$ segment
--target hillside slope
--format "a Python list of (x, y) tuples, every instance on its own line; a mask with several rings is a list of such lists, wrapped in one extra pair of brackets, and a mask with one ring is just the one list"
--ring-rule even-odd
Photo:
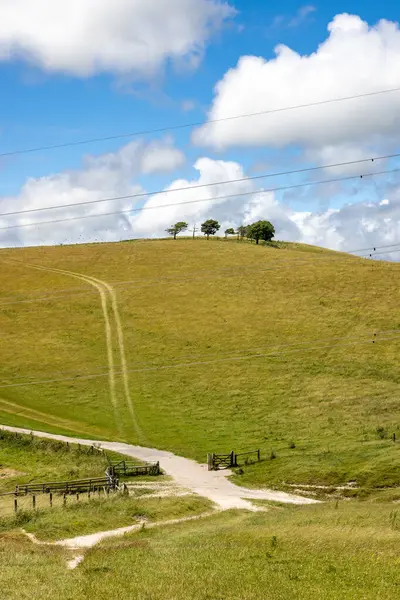
[(353, 479), (365, 487), (399, 483), (400, 447), (390, 439), (394, 432), (400, 439), (398, 358), (400, 336), (392, 331), (400, 328), (399, 264), (374, 262), (310, 247), (285, 244), (278, 248), (204, 240), (160, 240), (0, 251), (0, 423), (109, 439), (119, 439), (168, 449), (205, 462), (207, 452), (261, 448), (264, 454), (278, 457), (244, 469), (242, 481), (281, 486), (282, 482), (339, 484)]

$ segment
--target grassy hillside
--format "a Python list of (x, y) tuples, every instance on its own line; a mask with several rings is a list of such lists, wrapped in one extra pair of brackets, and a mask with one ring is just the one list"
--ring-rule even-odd
[(0, 493), (13, 491), (16, 485), (35, 482), (58, 481), (96, 477), (103, 477), (107, 464), (106, 457), (99, 453), (90, 453), (90, 447), (80, 448), (76, 445), (68, 445), (62, 443), (23, 435), (15, 434), (6, 431), (0, 430)]
[[(268, 460), (245, 469), (240, 479), (248, 484), (316, 483), (337, 484), (353, 480), (366, 486), (399, 484), (400, 446), (390, 439), (394, 432), (400, 440), (398, 355), (400, 336), (380, 335), (373, 344), (373, 332), (400, 329), (399, 265), (365, 260), (310, 247), (285, 244), (274, 247), (200, 240), (165, 240), (0, 251), (0, 422), (105, 439), (121, 439), (167, 449), (205, 461), (207, 451), (226, 451), (260, 447)], [(72, 276), (58, 272), (39, 270), (34, 266), (71, 271), (114, 284), (117, 294), (129, 372), (129, 387), (139, 434), (127, 402), (122, 375), (116, 375), (116, 410), (111, 404), (104, 319), (98, 289)], [(118, 353), (116, 329), (111, 330), (116, 371), (122, 371), (121, 357)], [(63, 381), (14, 387), (18, 384), (67, 378)], [(95, 373), (105, 375), (94, 379), (76, 378)], [(243, 356), (265, 355), (247, 360)], [(269, 460), (272, 450), (277, 459)], [(112, 318), (111, 302), (107, 314)]]
[(271, 507), (269, 512), (250, 514), (244, 511), (220, 513), (200, 520), (158, 529), (145, 529), (120, 539), (115, 538), (88, 552), (83, 563), (74, 571), (68, 572), (65, 565), (70, 555), (62, 549), (52, 546), (36, 546), (17, 532), (0, 534), (0, 564), (3, 595), (10, 600), (33, 597), (43, 599), (97, 598), (101, 600), (112, 597), (131, 597), (139, 600), (190, 599), (276, 600), (317, 598), (323, 600), (356, 599), (375, 600), (396, 597), (399, 584), (398, 555), (399, 517), (392, 505), (354, 502), (343, 502), (338, 505), (298, 507)]

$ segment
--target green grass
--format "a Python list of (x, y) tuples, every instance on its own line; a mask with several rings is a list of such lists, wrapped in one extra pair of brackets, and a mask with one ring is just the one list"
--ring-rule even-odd
[[(206, 522), (181, 525), (169, 529), (168, 538), (161, 529), (131, 537), (132, 547), (127, 543), (119, 550), (117, 541), (111, 541), (102, 546), (108, 550), (95, 549), (90, 553), (82, 568), (85, 575), (89, 576), (96, 592), (108, 581), (115, 579), (115, 593), (121, 593), (125, 584), (127, 596), (142, 598), (226, 599), (245, 600), (264, 598), (282, 599), (293, 598), (387, 598), (399, 588), (400, 578), (398, 571), (398, 543), (400, 528), (399, 514), (390, 506), (373, 507), (366, 505), (349, 505), (342, 503), (336, 510), (334, 505), (329, 507), (271, 508), (269, 512), (252, 515), (241, 513), (229, 513), (209, 518)], [(104, 570), (103, 581), (94, 578), (94, 569)], [(131, 563), (136, 565), (133, 577), (126, 577)], [(152, 577), (151, 564), (157, 564), (157, 580)], [(140, 539), (141, 545), (133, 541)]]
[(15, 485), (33, 482), (60, 481), (93, 477), (103, 477), (107, 466), (106, 456), (96, 452), (90, 454), (90, 447), (79, 447), (73, 444), (69, 446), (61, 442), (36, 438), (32, 436), (16, 434), (0, 430), (0, 492), (14, 491)]
[(3, 597), (9, 600), (31, 598), (45, 600), (56, 597), (61, 600), (96, 597), (101, 600), (113, 597), (127, 597), (139, 600), (255, 600), (319, 599), (324, 600), (371, 600), (397, 597), (400, 584), (398, 547), (400, 530), (400, 512), (389, 504), (339, 502), (339, 504), (301, 507), (270, 507), (269, 512), (255, 513), (229, 511), (196, 521), (154, 529), (145, 529), (121, 538), (112, 539), (86, 553), (84, 562), (74, 571), (68, 572), (65, 565), (68, 554), (60, 548), (35, 546), (16, 533), (0, 534), (0, 568)]
[[(282, 486), (282, 482), (336, 485), (352, 480), (368, 488), (399, 485), (400, 449), (389, 438), (396, 431), (400, 440), (398, 355), (400, 338), (367, 344), (350, 343), (353, 338), (400, 327), (399, 264), (368, 261), (307, 246), (284, 244), (268, 247), (222, 241), (164, 240), (0, 251), (0, 303), (29, 299), (69, 288), (82, 288), (89, 293), (59, 295), (45, 301), (3, 305), (0, 312), (1, 345), (0, 358), (2, 384), (53, 379), (106, 371), (107, 359), (101, 309), (97, 291), (69, 276), (31, 269), (30, 263), (93, 275), (109, 282), (134, 280), (136, 285), (116, 286), (124, 332), (130, 375), (130, 388), (144, 439), (137, 438), (123, 397), (121, 377), (117, 383), (119, 411), (124, 430), (119, 433), (109, 398), (107, 378), (75, 380), (23, 387), (0, 388), (0, 422), (105, 439), (119, 439), (164, 448), (205, 462), (207, 452), (230, 452), (261, 447), (266, 460), (257, 465), (247, 466), (237, 480), (248, 485)], [(253, 354), (260, 347), (264, 353), (279, 352), (278, 356), (177, 367), (147, 372), (148, 364), (169, 365), (217, 359), (241, 353)], [(376, 431), (383, 427), (388, 437), (384, 438)], [(278, 458), (269, 461), (272, 450)]]
[(137, 498), (118, 494), (107, 499), (93, 499), (89, 502), (73, 503), (65, 507), (36, 511), (28, 511), (22, 512), (11, 518), (0, 518), (0, 531), (8, 531), (22, 527), (29, 533), (34, 533), (40, 540), (54, 541), (132, 525), (144, 518), (152, 522), (197, 515), (212, 509), (212, 504), (207, 500), (197, 496), (157, 498)]

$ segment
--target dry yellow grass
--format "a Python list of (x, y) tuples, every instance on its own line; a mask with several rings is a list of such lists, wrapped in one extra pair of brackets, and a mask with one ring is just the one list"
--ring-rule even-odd
[[(399, 336), (372, 344), (373, 332), (400, 329), (399, 264), (373, 262), (309, 247), (287, 245), (277, 248), (219, 241), (167, 240), (0, 251), (0, 328), (3, 336), (0, 352), (0, 419), (5, 423), (100, 437), (138, 441), (204, 460), (207, 452), (261, 447), (267, 457), (273, 449), (278, 458), (244, 470), (242, 481), (279, 485), (283, 482), (338, 483), (353, 479), (367, 486), (397, 484), (400, 453), (389, 437), (398, 430)], [(76, 374), (106, 373), (108, 366), (102, 309), (96, 289), (62, 273), (35, 270), (31, 265), (72, 271), (110, 282), (134, 282), (115, 286), (124, 334), (131, 394), (143, 439), (137, 436), (125, 398), (122, 377), (117, 375), (116, 394), (121, 422), (118, 428), (111, 403), (107, 376), (95, 379), (73, 379)], [(10, 384), (69, 377), (70, 381), (22, 387), (1, 387)], [(246, 353), (278, 355), (233, 361), (221, 360)], [(121, 371), (120, 357), (115, 350), (116, 371)], [(40, 302), (34, 296), (45, 296), (59, 294)], [(167, 369), (147, 370), (155, 365), (172, 367)], [(189, 366), (172, 366), (194, 362), (207, 363)], [(288, 448), (292, 440), (297, 448)], [(117, 347), (116, 333), (112, 342)]]

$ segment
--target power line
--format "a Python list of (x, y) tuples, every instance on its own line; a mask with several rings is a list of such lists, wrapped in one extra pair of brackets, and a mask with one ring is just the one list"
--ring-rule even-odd
[(360, 258), (371, 258), (375, 256), (382, 255), (390, 254), (392, 253), (399, 252), (400, 250), (400, 249), (397, 249), (388, 251), (374, 252), (367, 255), (362, 255), (358, 257)]
[(67, 142), (59, 144), (47, 145), (31, 148), (21, 149), (0, 153), (0, 158), (37, 152), (64, 148), (114, 140), (166, 132), (176, 130), (188, 129), (221, 122), (253, 117), (306, 108), (341, 102), (360, 98), (376, 96), (400, 91), (400, 87), (343, 97), (333, 98), (325, 100), (273, 109), (269, 109), (257, 112), (230, 116), (209, 120), (169, 126), (114, 135), (81, 140), (74, 142)]
[(353, 254), (361, 252), (365, 252), (371, 250), (376, 251), (374, 250), (379, 250), (383, 248), (390, 248), (396, 246), (400, 246), (400, 243), (395, 243), (386, 245), (378, 246), (373, 246), (356, 250), (351, 250), (346, 252), (349, 254)]
[[(35, 227), (41, 225), (54, 224), (92, 218), (100, 218), (122, 214), (130, 214), (147, 210), (155, 210), (172, 207), (214, 201), (224, 200), (230, 198), (257, 195), (261, 193), (271, 193), (325, 184), (379, 176), (389, 174), (400, 172), (400, 167), (394, 169), (375, 172), (352, 176), (336, 178), (325, 180), (315, 181), (292, 185), (278, 187), (255, 191), (238, 193), (215, 197), (184, 201), (179, 202), (153, 206), (146, 206), (139, 208), (132, 208), (124, 210), (98, 214), (84, 215), (59, 219), (14, 225), (0, 227), (0, 231), (5, 230), (29, 227)], [(107, 199), (107, 201), (128, 198), (137, 196), (127, 196)], [(75, 205), (81, 205), (85, 203), (79, 203)], [(209, 184), (213, 186), (219, 184)], [(72, 204), (68, 206), (76, 206)]]
[[(306, 264), (310, 266), (316, 266), (320, 262), (336, 262), (343, 263), (343, 259), (335, 256), (329, 257), (312, 255), (306, 258), (301, 257), (290, 259), (283, 258), (273, 263), (268, 267), (259, 267), (255, 268), (249, 267), (240, 268), (234, 267), (227, 269), (204, 271), (196, 271), (202, 274), (200, 277), (193, 275), (193, 272), (183, 277), (181, 275), (168, 277), (154, 278), (145, 278), (141, 280), (113, 281), (109, 285), (118, 286), (120, 290), (134, 285), (136, 289), (159, 286), (164, 284), (169, 285), (172, 283), (177, 284), (198, 280), (206, 279), (208, 281), (215, 279), (224, 274), (228, 277), (237, 274), (247, 275), (251, 273), (261, 273), (280, 270), (284, 267), (301, 264)], [(26, 298), (22, 300), (13, 300), (0, 303), (0, 308), (12, 305), (46, 301), (61, 298), (65, 296), (77, 296), (91, 294), (97, 294), (97, 291), (81, 286), (78, 287), (66, 288), (49, 295), (43, 296), (36, 294), (29, 294), (34, 298)], [(13, 259), (9, 259), (2, 262), (10, 262), (24, 264), (23, 262)], [(392, 250), (384, 253), (396, 252), (400, 250)], [(364, 263), (369, 268), (369, 262)], [(353, 258), (365, 258), (362, 256)], [(17, 294), (20, 292), (12, 292), (11, 293)], [(366, 258), (372, 255), (365, 255)]]
[[(274, 344), (273, 348), (292, 348), (298, 346), (307, 346), (303, 349), (307, 350), (310, 343), (319, 342), (335, 342), (345, 340), (358, 341), (372, 335), (367, 333), (360, 336), (351, 337), (347, 336), (326, 338), (316, 338), (306, 341), (299, 341), (289, 344)], [(179, 360), (199, 358), (207, 358), (211, 356), (224, 356), (231, 353), (236, 350), (232, 347), (231, 350), (222, 352), (196, 354), (174, 357), (173, 360)], [(376, 331), (373, 335), (373, 339), (379, 339), (378, 336), (382, 335), (395, 334), (394, 339), (396, 339), (398, 334), (400, 334), (400, 329), (396, 329)], [(251, 352), (258, 352), (267, 348), (271, 349), (270, 345), (253, 348), (241, 348), (237, 350), (241, 354)], [(75, 373), (72, 371), (57, 371), (55, 372), (46, 372), (47, 375), (60, 375), (68, 373), (74, 373), (74, 377), (80, 377), (80, 375)], [(131, 365), (158, 366), (150, 361), (134, 361)], [(26, 379), (29, 377), (20, 375), (17, 379)], [(105, 368), (109, 365), (102, 365), (98, 368)], [(317, 346), (311, 346), (311, 349), (315, 348)], [(391, 337), (383, 339), (392, 339)], [(15, 375), (12, 379), (16, 379)]]
[[(356, 341), (344, 344), (338, 344), (297, 349), (284, 353), (258, 353), (253, 355), (237, 356), (212, 360), (200, 361), (176, 364), (172, 364), (162, 365), (140, 369), (130, 369), (126, 372), (133, 373), (137, 373), (166, 370), (180, 368), (209, 365), (219, 363), (234, 361), (249, 360), (259, 358), (263, 358), (283, 356), (297, 352), (302, 352), (317, 349), (321, 349), (336, 348), (349, 345), (376, 344), (375, 338), (367, 341)], [(32, 386), (73, 381), (87, 380), (108, 377), (109, 373), (108, 372), (97, 374), (92, 374), (59, 379), (54, 379), (21, 383), (0, 385), (0, 389)], [(399, 340), (400, 337), (390, 337), (384, 338), (378, 341), (388, 341)], [(114, 373), (117, 374), (123, 374), (122, 370)]]
[[(125, 195), (73, 203), (28, 209), (0, 214), (0, 218), (19, 215), (80, 206), (84, 206), (128, 199), (135, 199), (172, 193), (206, 188), (210, 187), (263, 179), (283, 176), (313, 172), (321, 170), (355, 165), (382, 160), (386, 160), (400, 157), (400, 153), (393, 153), (395, 154), (385, 155), (356, 160), (313, 167), (308, 167), (294, 170), (250, 176), (235, 179), (219, 181), (216, 182), (163, 190), (158, 190)], [(368, 176), (368, 174), (356, 176), (359, 177)], [(143, 210), (141, 209), (132, 209), (132, 213), (135, 210)]]

